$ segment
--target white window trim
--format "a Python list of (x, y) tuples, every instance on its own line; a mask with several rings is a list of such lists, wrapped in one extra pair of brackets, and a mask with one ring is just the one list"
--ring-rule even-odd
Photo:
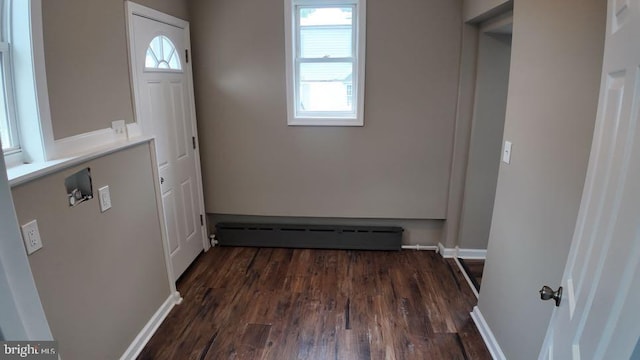
[(13, 79), (12, 62), (11, 49), (9, 41), (10, 37), (10, 25), (8, 22), (11, 2), (4, 0), (0, 2), (1, 9), (0, 14), (3, 17), (1, 21), (2, 25), (1, 33), (3, 38), (0, 41), (0, 51), (2, 59), (2, 71), (4, 82), (1, 86), (5, 87), (5, 95), (6, 93), (5, 104), (7, 113), (9, 134), (7, 134), (10, 139), (11, 147), (3, 151), (5, 163), (10, 164), (17, 163), (22, 157), (21, 152), (19, 131), (18, 124), (16, 117), (16, 113), (14, 97), (15, 90)]
[(20, 136), (21, 153), (4, 157), (8, 168), (18, 167), (26, 163), (29, 169), (40, 169), (33, 164), (41, 164), (42, 168), (49, 166), (48, 162), (82, 155), (107, 146), (120, 144), (130, 138), (142, 135), (136, 122), (127, 124), (127, 133), (120, 134), (110, 127), (60, 139), (54, 138), (50, 109), (45, 63), (42, 18), (42, 0), (15, 0), (10, 7), (10, 23), (9, 28), (11, 48), (15, 103), (18, 120), (17, 125)]
[(10, 51), (10, 45), (3, 41), (0, 45), (0, 53), (2, 53), (2, 64), (5, 84), (0, 84), (0, 86), (5, 86), (6, 100), (6, 107), (8, 119), (9, 133), (8, 135), (13, 146), (9, 149), (3, 150), (4, 159), (7, 166), (14, 166), (21, 163), (23, 157), (21, 145), (19, 123), (16, 118), (15, 99), (14, 93), (15, 91), (12, 72), (12, 61)]
[[(365, 61), (366, 47), (366, 0), (285, 0), (285, 35), (287, 116), (288, 125), (299, 126), (364, 126), (364, 120)], [(297, 5), (310, 6), (337, 6), (341, 5), (356, 6), (355, 21), (354, 28), (357, 32), (357, 37), (354, 64), (355, 83), (353, 90), (356, 94), (355, 105), (356, 105), (355, 116), (343, 117), (330, 117), (316, 116), (296, 117), (296, 103), (295, 99), (297, 95), (296, 73), (294, 46), (294, 34), (296, 34), (295, 9)]]

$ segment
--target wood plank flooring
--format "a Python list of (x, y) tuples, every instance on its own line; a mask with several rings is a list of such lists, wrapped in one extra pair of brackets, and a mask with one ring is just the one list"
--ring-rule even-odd
[(459, 261), (472, 282), (477, 291), (480, 291), (483, 273), (484, 263), (485, 261), (482, 259), (466, 259), (458, 258)]
[(445, 260), (432, 251), (362, 251), (217, 247), (201, 255), (179, 281), (178, 288), (185, 301), (175, 307), (141, 353), (139, 359), (372, 359), (487, 359), (491, 358), (469, 314), (477, 301), (452, 258)]

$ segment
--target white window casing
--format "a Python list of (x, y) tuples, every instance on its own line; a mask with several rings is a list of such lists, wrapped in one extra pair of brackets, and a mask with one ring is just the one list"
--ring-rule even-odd
[(0, 128), (2, 129), (2, 144), (5, 157), (11, 157), (21, 152), (18, 128), (16, 118), (14, 96), (14, 89), (12, 77), (10, 47), (7, 42), (0, 42), (0, 87), (0, 110), (2, 112)]
[(17, 163), (22, 159), (18, 124), (16, 117), (16, 112), (14, 96), (15, 90), (13, 77), (11, 47), (10, 44), (10, 32), (9, 13), (11, 2), (0, 0), (1, 18), (0, 25), (0, 129), (3, 154), (5, 158), (5, 162), (9, 164)]
[[(0, 0), (5, 4), (2, 15), (4, 36), (2, 40), (9, 43), (10, 66), (13, 83), (13, 101), (15, 105), (15, 114), (17, 133), (19, 137), (20, 150), (5, 157), (10, 181), (13, 175), (13, 170), (23, 164), (31, 164), (29, 171), (36, 171), (41, 167), (46, 167), (48, 162), (70, 158), (115, 145), (127, 139), (127, 135), (120, 133), (109, 127), (60, 139), (54, 138), (50, 109), (44, 54), (44, 45), (42, 15), (42, 0)], [(137, 123), (126, 124), (129, 137), (139, 135)], [(21, 173), (22, 169), (15, 172)]]
[[(365, 58), (366, 30), (366, 0), (285, 0), (286, 93), (288, 125), (327, 126), (363, 126), (364, 112)], [(301, 12), (307, 10), (305, 20), (306, 24), (301, 23)], [(341, 19), (334, 15), (338, 9), (345, 18)]]

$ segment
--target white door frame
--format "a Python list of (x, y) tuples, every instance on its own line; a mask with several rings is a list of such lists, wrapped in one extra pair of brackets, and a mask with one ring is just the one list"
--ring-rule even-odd
[[(150, 135), (142, 122), (141, 110), (139, 109), (135, 100), (140, 98), (140, 88), (137, 81), (139, 71), (132, 60), (135, 53), (134, 44), (133, 40), (134, 36), (133, 22), (134, 16), (140, 16), (163, 23), (183, 29), (186, 33), (189, 40), (190, 38), (189, 22), (141, 5), (135, 3), (130, 1), (125, 1), (125, 8), (127, 16), (126, 27), (129, 52), (130, 66), (130, 79), (134, 97), (133, 106), (136, 119), (136, 123), (145, 135)], [(204, 206), (204, 200), (199, 148), (196, 119), (195, 114), (195, 100), (193, 82), (192, 61), (189, 61), (185, 67), (187, 78), (187, 84), (189, 95), (192, 100), (189, 105), (191, 112), (191, 127), (196, 140), (196, 148), (194, 149), (197, 187), (198, 195), (198, 209), (204, 217), (204, 222), (202, 234), (202, 240), (204, 251), (208, 251), (211, 247), (208, 237), (206, 213)], [(190, 39), (186, 44), (188, 52), (191, 53)], [(166, 231), (163, 224), (163, 236), (167, 242)]]

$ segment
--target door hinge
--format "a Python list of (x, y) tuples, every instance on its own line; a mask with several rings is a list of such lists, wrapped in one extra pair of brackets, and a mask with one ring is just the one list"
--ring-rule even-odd
[(196, 149), (196, 140), (195, 136), (192, 136), (192, 141), (193, 149)]
[(188, 63), (189, 61), (189, 50), (187, 49), (185, 49), (185, 62)]
[(201, 226), (204, 226), (204, 217), (201, 213), (200, 215), (200, 218)]

